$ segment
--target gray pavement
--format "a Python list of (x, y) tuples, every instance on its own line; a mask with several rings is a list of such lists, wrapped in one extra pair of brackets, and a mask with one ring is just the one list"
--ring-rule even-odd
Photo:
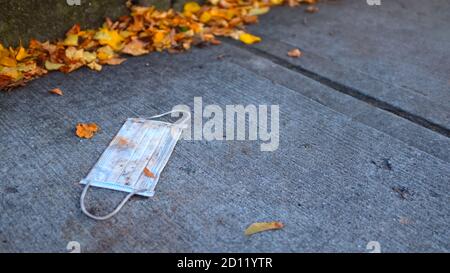
[[(251, 29), (263, 37), (263, 42), (255, 46), (242, 46), (224, 39), (224, 44), (175, 55), (160, 53), (129, 59), (121, 66), (107, 67), (99, 73), (83, 69), (67, 75), (53, 73), (11, 93), (0, 93), (0, 252), (65, 252), (68, 241), (79, 241), (84, 252), (263, 252), (365, 252), (368, 241), (378, 241), (385, 252), (448, 252), (450, 248), (450, 167), (449, 110), (448, 51), (444, 48), (450, 37), (441, 24), (448, 24), (449, 9), (437, 4), (445, 1), (384, 1), (381, 7), (365, 7), (365, 0), (324, 2), (317, 14), (307, 15), (300, 9), (279, 8), (261, 19), (261, 23)], [(88, 218), (80, 211), (79, 200), (82, 188), (78, 183), (86, 175), (127, 117), (149, 116), (166, 111), (179, 104), (193, 105), (194, 97), (202, 97), (204, 105), (253, 104), (280, 105), (280, 146), (275, 152), (260, 152), (260, 141), (180, 141), (162, 175), (153, 198), (133, 197), (112, 220), (98, 222)], [(125, 194), (107, 190), (93, 189), (87, 201), (89, 210), (101, 214), (119, 202)], [(246, 237), (242, 232), (252, 222), (281, 220), (286, 226), (281, 230)], [(77, 122), (96, 122), (102, 131), (90, 140), (81, 140), (73, 134)], [(386, 45), (369, 54), (354, 51), (370, 45), (371, 39), (380, 40)], [(287, 50), (298, 46), (306, 53), (301, 59), (285, 58)], [(66, 92), (63, 97), (47, 94), (55, 86)]]

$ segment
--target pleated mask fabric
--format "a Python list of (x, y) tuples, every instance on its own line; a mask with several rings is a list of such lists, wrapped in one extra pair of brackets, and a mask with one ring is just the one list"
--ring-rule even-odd
[[(158, 182), (161, 173), (168, 161), (181, 135), (183, 129), (187, 126), (186, 121), (190, 119), (190, 113), (182, 111), (173, 111), (148, 118), (128, 118), (119, 131), (89, 173), (80, 183), (85, 185), (80, 201), (82, 211), (91, 218), (98, 220), (105, 220), (115, 215), (132, 196), (137, 194), (148, 197), (152, 197), (155, 193), (155, 188)], [(84, 201), (87, 191), (90, 186), (126, 192), (128, 193), (124, 200), (120, 203), (114, 211), (107, 215), (103, 216), (96, 216), (88, 212), (85, 207)], [(175, 112), (180, 112), (184, 114), (182, 118), (176, 123), (171, 123), (153, 120), (150, 119), (161, 117)]]

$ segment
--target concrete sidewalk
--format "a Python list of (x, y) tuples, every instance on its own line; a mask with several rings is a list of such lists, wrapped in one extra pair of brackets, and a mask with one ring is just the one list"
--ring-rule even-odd
[[(121, 66), (107, 67), (99, 73), (83, 69), (67, 75), (53, 73), (11, 93), (0, 94), (0, 252), (65, 251), (68, 241), (79, 241), (82, 252), (264, 252), (365, 252), (368, 241), (379, 241), (383, 252), (450, 252), (450, 167), (448, 55), (449, 4), (438, 1), (384, 1), (381, 7), (366, 6), (364, 0), (320, 4), (320, 13), (309, 15), (299, 9), (277, 8), (251, 30), (264, 38), (257, 46), (244, 46), (226, 39), (222, 45), (175, 55), (160, 53), (129, 59)], [(153, 198), (133, 197), (117, 216), (105, 222), (96, 222), (83, 215), (78, 202), (83, 187), (77, 183), (85, 177), (127, 117), (149, 116), (164, 112), (179, 104), (193, 105), (194, 97), (201, 97), (204, 105), (215, 104), (223, 108), (228, 104), (280, 105), (280, 144), (276, 152), (261, 152), (259, 141), (180, 141), (162, 175)], [(94, 188), (87, 201), (89, 209), (99, 214), (106, 212), (124, 197), (123, 193)], [(286, 226), (281, 230), (246, 237), (243, 230), (253, 222), (281, 220)], [(74, 128), (77, 122), (96, 122), (102, 131), (89, 141), (75, 137)], [(305, 56), (292, 60), (285, 53), (294, 47), (301, 48)], [(64, 97), (51, 95), (48, 91), (56, 86), (64, 91)], [(372, 39), (381, 42), (383, 46), (373, 46)]]

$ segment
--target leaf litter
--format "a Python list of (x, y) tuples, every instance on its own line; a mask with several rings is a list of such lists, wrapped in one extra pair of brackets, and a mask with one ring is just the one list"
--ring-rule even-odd
[(318, 11), (312, 7), (319, 0), (209, 0), (203, 5), (193, 2), (185, 3), (183, 11), (178, 12), (172, 9), (165, 11), (158, 10), (154, 7), (135, 6), (129, 0), (127, 4), (131, 14), (122, 16), (116, 21), (106, 19), (102, 27), (98, 29), (90, 29), (82, 30), (78, 24), (73, 26), (66, 34), (64, 38), (56, 42), (31, 40), (28, 47), (6, 48), (0, 42), (0, 90), (8, 90), (22, 85), (51, 71), (59, 71), (65, 73), (69, 73), (82, 67), (87, 67), (96, 71), (101, 71), (104, 65), (119, 65), (125, 61), (124, 55), (138, 56), (157, 51), (167, 51), (172, 54), (189, 50), (192, 46), (211, 45), (221, 44), (217, 37), (229, 37), (247, 44), (259, 43), (261, 38), (245, 31), (245, 25), (258, 23), (258, 16), (268, 13), (270, 8), (275, 6), (286, 5), (293, 7), (302, 4), (311, 5), (309, 9)]

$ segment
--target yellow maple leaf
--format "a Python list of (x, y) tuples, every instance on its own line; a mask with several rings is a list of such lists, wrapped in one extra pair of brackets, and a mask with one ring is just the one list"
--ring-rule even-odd
[(279, 222), (258, 222), (250, 225), (245, 231), (245, 235), (251, 235), (256, 233), (265, 231), (269, 230), (280, 229), (284, 227), (283, 223)]
[(0, 58), (0, 65), (2, 65), (8, 67), (16, 67), (17, 65), (16, 59), (12, 58), (8, 56), (4, 56)]
[(20, 47), (16, 55), (16, 59), (17, 61), (21, 61), (30, 56), (27, 51), (26, 49), (21, 46)]
[(94, 35), (94, 39), (100, 41), (98, 42), (102, 45), (107, 45), (111, 47), (112, 49), (116, 50), (120, 50), (122, 46), (122, 43), (124, 39), (119, 33), (118, 31), (114, 30), (110, 30), (107, 28), (102, 28)]
[(206, 11), (205, 12), (204, 11), (200, 17), (200, 21), (204, 23), (206, 23), (211, 20), (212, 16), (210, 12)]
[(115, 53), (114, 52), (110, 46), (106, 46), (99, 48), (97, 51), (97, 57), (101, 60), (107, 60), (112, 58), (115, 57)]
[(188, 15), (196, 12), (200, 10), (201, 9), (200, 5), (196, 2), (186, 2), (184, 6), (184, 10), (183, 10), (186, 15)]
[(70, 34), (66, 36), (66, 38), (63, 43), (66, 46), (77, 46), (78, 44), (78, 35), (76, 34)]
[(244, 32), (239, 35), (239, 40), (245, 43), (246, 44), (251, 44), (256, 43), (261, 41), (261, 38), (257, 36), (247, 33)]

